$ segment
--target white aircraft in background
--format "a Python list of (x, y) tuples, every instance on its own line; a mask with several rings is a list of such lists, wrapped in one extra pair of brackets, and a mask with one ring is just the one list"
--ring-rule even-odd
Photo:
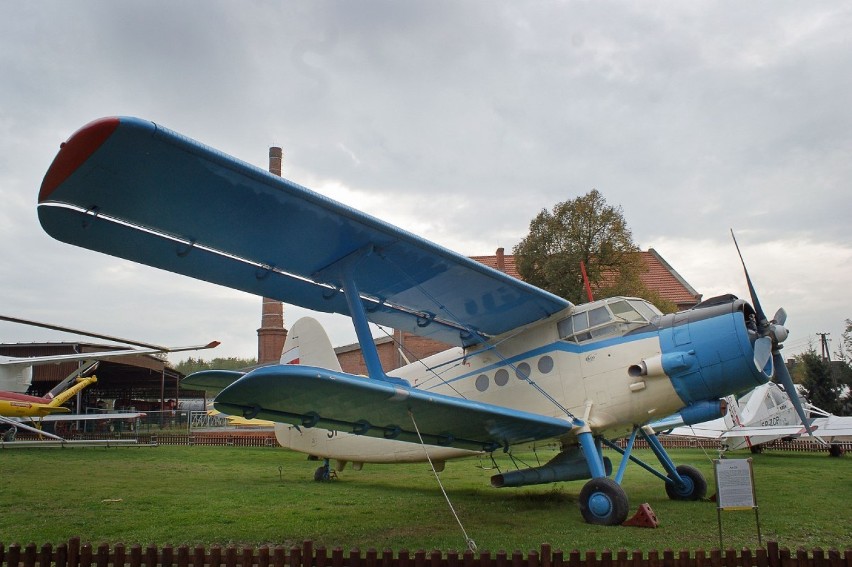
[(664, 431), (669, 435), (719, 440), (722, 450), (750, 449), (754, 452), (759, 452), (764, 444), (780, 439), (802, 438), (827, 445), (832, 455), (838, 452), (837, 443), (852, 442), (852, 418), (830, 414), (801, 398), (813, 436), (809, 435), (786, 391), (772, 381), (757, 387), (739, 398), (732, 396), (726, 397), (728, 411), (725, 416), (714, 420), (687, 426), (674, 421), (661, 420), (650, 425), (657, 431)]
[[(662, 481), (669, 498), (696, 501), (706, 495), (707, 481), (695, 467), (675, 464), (647, 423), (677, 412), (685, 423), (698, 423), (724, 415), (720, 398), (755, 387), (773, 378), (793, 384), (779, 351), (788, 334), (784, 309), (767, 317), (746, 271), (751, 303), (731, 295), (708, 299), (689, 311), (664, 315), (646, 300), (619, 296), (578, 305), (550, 293), (148, 121), (126, 117), (108, 117), (87, 124), (63, 144), (45, 176), (38, 195), (38, 219), (47, 233), (60, 241), (321, 312), (351, 316), (369, 376), (346, 374), (335, 363), (266, 365), (234, 378), (215, 398), (214, 407), (223, 413), (299, 426), (299, 431), (316, 428), (411, 444), (425, 462), (430, 445), (457, 454), (488, 453), (552, 439), (561, 449), (546, 465), (494, 475), (491, 486), (507, 487), (575, 480), (585, 480), (577, 501), (586, 522), (615, 526), (626, 520), (629, 504), (622, 482), (637, 436), (647, 441), (664, 472), (642, 462), (643, 468)], [(383, 369), (369, 326), (370, 322), (441, 341), (453, 348), (387, 374)], [(623, 454), (617, 472), (603, 452), (604, 444)], [(613, 442), (628, 437), (626, 450)]]

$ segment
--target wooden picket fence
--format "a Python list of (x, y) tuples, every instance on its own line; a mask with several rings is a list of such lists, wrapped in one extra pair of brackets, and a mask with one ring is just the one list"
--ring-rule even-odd
[(655, 551), (571, 551), (553, 550), (549, 544), (543, 544), (540, 549), (526, 553), (501, 551), (495, 552), (419, 551), (413, 552), (369, 549), (363, 552), (356, 548), (346, 552), (339, 546), (329, 551), (324, 547), (315, 547), (310, 540), (299, 546), (226, 547), (214, 546), (208, 549), (183, 545), (176, 548), (117, 544), (111, 548), (107, 543), (96, 546), (81, 543), (79, 538), (72, 539), (53, 548), (49, 543), (42, 546), (13, 544), (7, 548), (0, 542), (0, 567), (297, 567), (852, 567), (852, 549), (827, 551), (817, 548), (808, 551), (802, 548), (792, 551), (770, 541), (765, 548), (733, 550)]

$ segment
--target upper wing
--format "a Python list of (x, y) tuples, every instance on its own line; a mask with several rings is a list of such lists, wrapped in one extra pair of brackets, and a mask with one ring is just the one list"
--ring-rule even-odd
[(376, 437), (406, 441), (425, 444), (491, 451), (503, 446), (563, 436), (572, 430), (572, 424), (566, 420), (428, 392), (391, 383), (303, 365), (280, 365), (259, 368), (247, 374), (223, 390), (214, 400), (214, 407), (224, 413), (312, 427), (364, 434)]
[(567, 301), (318, 194), (151, 123), (133, 118), (104, 118), (82, 128), (65, 143), (46, 174), (39, 195), (39, 219), (44, 229), (54, 238), (94, 250), (319, 311), (350, 314), (341, 290), (343, 265), (352, 276), (368, 309), (370, 321), (458, 345), (475, 343), (476, 335), (491, 336), (546, 317), (571, 305)]

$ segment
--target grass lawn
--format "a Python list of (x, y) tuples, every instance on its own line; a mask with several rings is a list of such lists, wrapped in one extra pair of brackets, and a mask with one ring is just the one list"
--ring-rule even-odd
[[(0, 543), (60, 543), (75, 535), (90, 543), (222, 545), (298, 544), (307, 539), (326, 547), (462, 550), (466, 547), (462, 532), (427, 465), (366, 465), (361, 472), (347, 468), (336, 482), (318, 483), (311, 480), (318, 463), (306, 461), (305, 456), (278, 448), (162, 447), (147, 448), (16, 449), (0, 451)], [(545, 541), (560, 550), (710, 549), (719, 545), (716, 507), (710, 502), (677, 502), (668, 500), (661, 481), (632, 464), (623, 483), (630, 499), (631, 515), (644, 501), (650, 504), (662, 525), (657, 529), (589, 526), (582, 521), (576, 502), (582, 482), (504, 489), (490, 488), (490, 461), (475, 459), (449, 462), (440, 477), (465, 530), (481, 550), (532, 550)], [(763, 540), (774, 539), (783, 547), (852, 548), (852, 457), (829, 458), (825, 454), (770, 452), (752, 457)], [(754, 512), (725, 512), (722, 517), (725, 548), (758, 547)], [(706, 475), (713, 495), (712, 455), (698, 449), (672, 451), (674, 462), (694, 465)], [(503, 471), (512, 466), (502, 454), (497, 459)], [(654, 459), (647, 451), (636, 451), (642, 459)], [(525, 455), (527, 462), (535, 463), (534, 455)], [(607, 451), (617, 467), (617, 455)]]

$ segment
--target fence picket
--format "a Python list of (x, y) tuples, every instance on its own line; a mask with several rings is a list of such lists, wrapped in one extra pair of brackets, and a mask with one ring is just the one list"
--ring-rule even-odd
[(330, 556), (327, 549), (308, 540), (290, 547), (289, 554), (284, 546), (241, 547), (230, 545), (223, 549), (216, 545), (211, 547), (208, 554), (203, 546), (195, 546), (190, 558), (190, 547), (180, 544), (176, 554), (173, 546), (147, 546), (144, 550), (137, 544), (131, 546), (128, 552), (124, 544), (118, 543), (111, 549), (109, 544), (101, 543), (96, 549), (89, 543), (83, 544), (75, 537), (57, 546), (29, 544), (24, 547), (16, 543), (7, 546), (0, 542), (0, 567), (852, 567), (852, 549), (845, 550), (814, 548), (810, 550), (799, 548), (794, 553), (772, 541), (767, 542), (767, 547), (735, 549), (696, 549), (693, 556), (688, 550), (649, 550), (646, 558), (639, 549), (629, 553), (626, 549), (581, 552), (575, 549), (566, 558), (562, 550), (553, 550), (549, 544), (543, 543), (539, 550), (532, 550), (525, 554), (517, 549), (510, 555), (503, 549), (493, 555), (488, 549), (481, 552), (449, 550), (418, 551), (411, 555), (407, 549), (401, 549), (395, 557), (394, 550), (384, 549), (381, 553), (370, 547), (363, 555), (358, 548), (351, 549), (347, 559), (342, 548), (335, 546)]

